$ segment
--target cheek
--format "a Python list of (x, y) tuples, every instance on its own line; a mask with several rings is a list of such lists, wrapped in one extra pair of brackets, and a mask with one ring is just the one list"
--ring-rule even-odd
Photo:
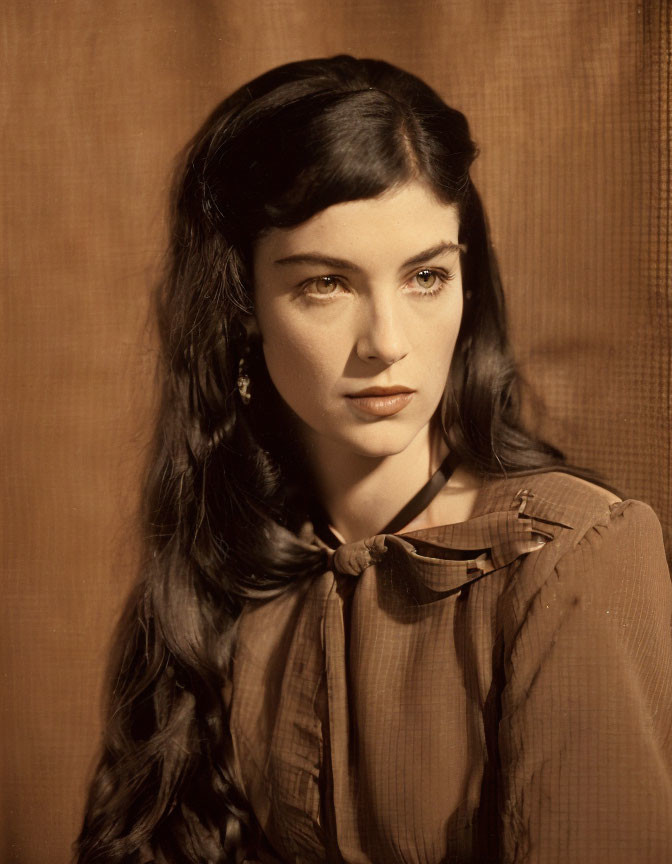
[(461, 314), (462, 310), (461, 304), (445, 311), (444, 315), (439, 315), (434, 319), (430, 328), (424, 328), (416, 344), (416, 356), (427, 372), (428, 377), (434, 377), (439, 387), (443, 376), (444, 382), (450, 367), (461, 322)]
[(268, 323), (264, 330), (265, 335), (262, 342), (265, 361), (271, 378), (277, 389), (290, 405), (296, 400), (303, 401), (313, 393), (316, 385), (327, 389), (341, 376), (345, 361), (338, 346), (344, 343), (339, 339), (326, 340), (320, 337), (314, 328), (304, 329), (286, 326), (281, 320)]

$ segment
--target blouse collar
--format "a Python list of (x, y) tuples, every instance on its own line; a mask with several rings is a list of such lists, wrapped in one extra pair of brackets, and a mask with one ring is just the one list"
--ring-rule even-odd
[[(550, 482), (557, 489), (563, 482), (572, 483), (563, 475), (553, 471), (554, 479), (547, 473), (523, 478), (519, 476), (492, 480), (486, 483), (480, 491), (470, 518), (462, 522), (420, 529), (405, 533), (385, 533), (332, 547), (314, 534), (314, 542), (327, 550), (330, 569), (338, 576), (358, 578), (371, 564), (399, 565), (433, 591), (444, 593), (460, 588), (467, 583), (508, 565), (522, 555), (538, 550), (560, 533), (572, 529), (578, 518), (578, 510), (569, 503), (559, 503), (557, 496), (545, 497)], [(526, 485), (521, 485), (521, 480), (527, 480)]]

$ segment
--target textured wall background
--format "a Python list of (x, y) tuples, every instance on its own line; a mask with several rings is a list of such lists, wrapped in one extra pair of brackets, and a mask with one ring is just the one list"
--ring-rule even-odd
[(133, 574), (135, 490), (152, 402), (153, 339), (146, 304), (162, 249), (164, 205), (173, 157), (216, 101), (253, 75), (289, 59), (345, 52), (390, 60), (419, 74), (469, 117), (482, 154), (476, 174), (489, 212), (503, 271), (517, 353), (539, 400), (527, 402), (528, 416), (575, 460), (599, 470), (631, 496), (649, 501), (669, 531), (672, 512), (670, 485), (671, 345), (669, 147), (670, 8), (666, 1), (500, 0), (270, 0), (118, 0), (111, 2), (8, 0), (0, 13), (4, 155), (0, 167), (4, 204), (0, 238), (3, 266), (3, 440), (0, 453), (3, 556), (2, 689), (0, 855), (9, 864), (65, 863), (80, 820), (85, 784), (97, 744), (101, 671), (112, 624)]

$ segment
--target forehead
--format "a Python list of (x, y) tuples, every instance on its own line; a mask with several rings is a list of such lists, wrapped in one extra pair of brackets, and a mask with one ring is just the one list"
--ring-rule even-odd
[(458, 242), (459, 225), (457, 205), (440, 202), (426, 184), (414, 181), (374, 198), (343, 202), (327, 208), (300, 225), (287, 229), (274, 229), (260, 239), (255, 248), (255, 262), (262, 265), (283, 256), (312, 252), (320, 252), (336, 257), (346, 257), (354, 261), (359, 259), (374, 260), (379, 256), (382, 261), (404, 260), (420, 250), (439, 243)]

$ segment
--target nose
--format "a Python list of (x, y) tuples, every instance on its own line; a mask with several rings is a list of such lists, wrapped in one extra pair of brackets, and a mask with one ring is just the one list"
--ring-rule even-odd
[(371, 298), (362, 313), (359, 334), (356, 345), (356, 352), (359, 359), (368, 362), (379, 361), (389, 366), (397, 362), (407, 355), (409, 348), (402, 310), (396, 308), (395, 302), (388, 297), (378, 300)]

